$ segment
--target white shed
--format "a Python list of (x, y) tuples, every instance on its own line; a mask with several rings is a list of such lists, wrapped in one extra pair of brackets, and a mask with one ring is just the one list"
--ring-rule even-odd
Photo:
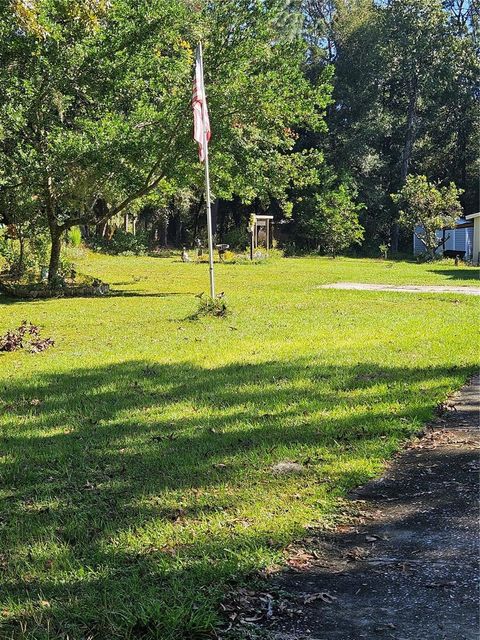
[[(440, 255), (444, 251), (457, 251), (463, 253), (466, 260), (471, 260), (474, 256), (478, 256), (479, 249), (478, 247), (475, 254), (474, 241), (474, 224), (470, 221), (471, 215), (464, 218), (458, 218), (456, 222), (455, 227), (451, 228), (440, 229), (436, 233), (438, 239), (445, 239), (445, 244), (439, 247), (437, 251)], [(413, 250), (415, 256), (425, 252), (425, 247), (415, 234), (413, 236)], [(480, 214), (472, 214), (475, 216), (480, 216)], [(417, 232), (421, 228), (416, 228)]]
[(480, 265), (480, 212), (479, 212), (465, 216), (467, 221), (473, 221), (473, 233), (472, 260), (475, 265)]

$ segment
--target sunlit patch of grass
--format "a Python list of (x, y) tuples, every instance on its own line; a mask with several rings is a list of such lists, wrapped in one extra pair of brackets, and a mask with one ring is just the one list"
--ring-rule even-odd
[[(350, 488), (381, 472), (386, 459), (433, 414), (435, 406), (474, 371), (478, 355), (477, 300), (473, 297), (323, 290), (317, 285), (338, 281), (477, 285), (478, 271), (442, 263), (434, 265), (346, 259), (272, 259), (261, 265), (216, 265), (218, 286), (228, 294), (230, 316), (187, 321), (208, 283), (205, 265), (185, 264), (170, 258), (116, 257), (88, 254), (77, 268), (109, 282), (120, 295), (111, 298), (50, 300), (31, 303), (0, 301), (0, 333), (26, 319), (41, 326), (57, 345), (44, 354), (7, 353), (0, 357), (0, 569), (2, 576), (0, 637), (45, 640), (55, 638), (134, 638), (195, 639), (211, 631), (217, 622), (218, 602), (229, 585), (282, 561), (284, 547), (304, 533), (306, 526), (331, 524), (340, 500)], [(294, 461), (303, 466), (302, 474), (278, 475), (271, 470), (280, 461)]]

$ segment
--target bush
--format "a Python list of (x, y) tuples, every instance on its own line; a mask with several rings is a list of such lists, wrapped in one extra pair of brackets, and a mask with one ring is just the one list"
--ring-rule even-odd
[(120, 229), (116, 229), (111, 239), (109, 240), (102, 238), (95, 238), (91, 244), (92, 248), (113, 255), (144, 255), (148, 249), (148, 239), (144, 233), (139, 233), (135, 235), (129, 232), (126, 232)]
[(6, 230), (2, 230), (0, 233), (0, 255), (3, 264), (1, 266), (9, 271), (18, 259), (19, 255), (19, 250), (18, 241), (13, 240), (8, 237)]
[(242, 227), (236, 227), (231, 229), (226, 233), (223, 236), (222, 240), (225, 244), (229, 244), (231, 249), (241, 250), (245, 250), (249, 245), (249, 237), (247, 229)]
[(21, 242), (19, 238), (10, 236), (6, 229), (0, 233), (0, 257), (3, 258), (3, 271), (13, 274), (21, 275), (25, 273), (35, 274), (39, 272), (42, 266), (48, 263), (50, 246), (48, 235), (42, 232), (38, 232), (30, 237), (23, 237), (23, 256), (22, 251)]

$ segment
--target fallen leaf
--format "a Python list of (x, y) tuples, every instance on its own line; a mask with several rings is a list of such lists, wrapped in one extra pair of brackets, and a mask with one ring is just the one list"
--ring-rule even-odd
[(311, 594), (305, 596), (303, 600), (304, 604), (309, 604), (315, 601), (320, 600), (325, 603), (332, 604), (337, 598), (333, 596), (328, 592), (320, 592)]

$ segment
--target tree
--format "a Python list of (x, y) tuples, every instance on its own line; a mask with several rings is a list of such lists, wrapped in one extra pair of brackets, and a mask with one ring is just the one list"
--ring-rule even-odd
[(321, 190), (312, 191), (299, 199), (294, 209), (294, 215), (296, 222), (296, 236), (301, 244), (321, 250), (334, 257), (354, 244), (361, 244), (364, 234), (364, 230), (359, 221), (359, 214), (364, 205), (355, 203), (355, 191), (345, 183), (336, 184), (335, 176), (326, 172), (323, 179), (323, 186)]
[[(312, 180), (323, 156), (315, 150), (295, 151), (296, 128), (305, 127), (318, 132), (324, 128), (324, 112), (330, 93), (328, 72), (312, 86), (302, 74), (305, 44), (295, 34), (290, 20), (282, 20), (285, 11), (291, 12), (290, 4), (226, 0), (220, 3), (179, 0), (46, 0), (40, 3), (17, 0), (0, 6), (0, 189), (19, 191), (34, 201), (51, 237), (49, 279), (54, 282), (59, 266), (62, 237), (66, 230), (80, 224), (101, 224), (154, 193), (173, 193), (202, 184), (202, 173), (191, 138), (191, 83), (194, 48), (200, 36), (204, 39), (206, 80), (213, 131), (211, 147), (212, 188), (216, 196), (230, 198), (236, 194), (246, 203), (257, 199), (286, 201), (288, 189)], [(286, 24), (284, 35), (277, 25)]]
[(425, 174), (443, 182), (452, 180), (465, 191), (461, 199), (466, 210), (473, 213), (478, 205), (478, 133), (480, 129), (479, 94), (480, 68), (477, 37), (478, 7), (467, 0), (390, 0), (386, 2), (367, 0), (303, 0), (306, 14), (306, 38), (310, 53), (307, 63), (307, 74), (313, 77), (326, 63), (334, 66), (334, 105), (327, 110), (328, 138), (319, 138), (319, 147), (324, 151), (326, 162), (333, 166), (338, 175), (348, 175), (357, 187), (359, 200), (367, 205), (360, 218), (366, 229), (367, 243), (376, 247), (393, 235), (393, 249), (398, 238), (396, 214), (389, 194), (400, 189), (409, 173)]
[(402, 226), (413, 233), (423, 244), (430, 259), (434, 259), (438, 248), (445, 244), (446, 238), (436, 236), (439, 230), (454, 227), (457, 219), (462, 213), (462, 208), (459, 199), (461, 192), (452, 182), (447, 186), (440, 186), (430, 183), (424, 175), (417, 176), (409, 175), (401, 190), (392, 196), (393, 201), (401, 207), (399, 221)]

